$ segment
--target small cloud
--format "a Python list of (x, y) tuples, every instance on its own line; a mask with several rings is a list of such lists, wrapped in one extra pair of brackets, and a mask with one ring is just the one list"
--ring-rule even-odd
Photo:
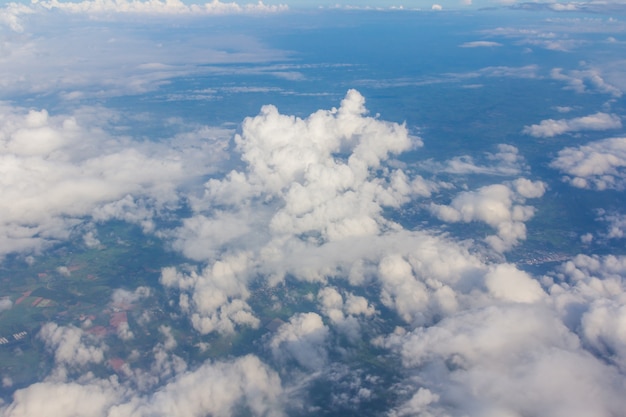
[(586, 233), (580, 237), (581, 242), (585, 244), (590, 244), (593, 240), (593, 234), (589, 233)]
[(504, 46), (500, 43), (491, 41), (473, 41), (471, 42), (466, 42), (460, 45), (459, 46), (459, 47), (466, 48), (489, 47), (497, 47)]
[(556, 120), (552, 119), (543, 120), (538, 124), (524, 127), (523, 132), (524, 133), (534, 137), (551, 137), (567, 133), (582, 131), (599, 131), (613, 129), (618, 129), (622, 127), (621, 119), (618, 115), (599, 112), (588, 116), (569, 119), (560, 119)]
[(440, 11), (444, 8), (441, 5), (437, 4), (433, 4), (431, 8), (431, 9), (436, 11)]
[(9, 298), (5, 297), (0, 299), (0, 312), (11, 309), (13, 305), (13, 303)]
[(540, 181), (534, 182), (521, 177), (510, 185), (496, 184), (482, 187), (475, 191), (463, 192), (456, 196), (449, 205), (440, 205), (431, 203), (430, 208), (431, 212), (442, 221), (454, 223), (459, 222), (467, 223), (477, 221), (482, 222), (496, 229), (496, 235), (486, 237), (485, 241), (497, 251), (502, 252), (509, 250), (521, 240), (526, 239), (526, 228), (524, 222), (530, 219), (534, 214), (534, 207), (522, 205), (526, 198), (537, 198), (542, 196), (545, 191), (545, 184)]

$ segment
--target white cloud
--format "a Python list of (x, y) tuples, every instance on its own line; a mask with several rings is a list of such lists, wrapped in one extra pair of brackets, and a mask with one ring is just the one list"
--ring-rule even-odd
[(608, 230), (605, 236), (611, 239), (620, 239), (626, 237), (626, 215), (621, 214), (617, 213), (605, 213), (603, 212), (599, 219), (608, 222)]
[(621, 97), (622, 91), (617, 87), (605, 81), (600, 70), (595, 68), (583, 70), (572, 70), (565, 72), (560, 68), (554, 68), (550, 74), (550, 78), (561, 81), (567, 84), (567, 88), (575, 91), (579, 93), (584, 93), (589, 92), (589, 88), (592, 91), (611, 95), (615, 97)]
[[(4, 106), (0, 122), (0, 192), (4, 197), (0, 203), (0, 255), (14, 252), (38, 250), (54, 240), (67, 238), (73, 226), (90, 216), (99, 221), (118, 218), (142, 224), (147, 231), (151, 228), (151, 218), (157, 211), (176, 204), (179, 198), (177, 188), (199, 175), (212, 171), (221, 153), (198, 152), (198, 148), (207, 149), (222, 140), (218, 138), (199, 144), (183, 138), (176, 138), (171, 145), (133, 141), (126, 137), (109, 135), (105, 130), (112, 121), (113, 115), (99, 109), (82, 109), (70, 115), (51, 116), (47, 111), (26, 110)], [(151, 209), (145, 208), (148, 200)]]
[(62, 366), (75, 367), (85, 366), (89, 363), (101, 363), (104, 359), (104, 353), (107, 348), (103, 343), (93, 340), (79, 328), (72, 326), (59, 326), (54, 323), (47, 323), (41, 329), (38, 336), (43, 340), (47, 348), (54, 352), (55, 363)]
[(527, 168), (524, 158), (519, 153), (518, 149), (514, 146), (506, 144), (498, 144), (496, 153), (485, 153), (483, 162), (477, 159), (468, 155), (454, 157), (447, 161), (440, 163), (429, 160), (417, 163), (420, 168), (435, 172), (444, 172), (461, 175), (466, 174), (496, 175), (509, 176), (513, 176), (518, 175)]
[[(3, 41), (0, 57), (0, 92), (5, 99), (26, 94), (40, 94), (53, 95), (62, 101), (77, 102), (86, 99), (137, 94), (155, 90), (177, 77), (204, 74), (223, 73), (225, 69), (215, 66), (223, 63), (240, 64), (282, 61), (288, 54), (268, 47), (252, 36), (241, 33), (210, 34), (205, 31), (199, 36), (190, 35), (197, 32), (193, 26), (201, 24), (178, 15), (162, 13), (158, 16), (142, 13), (142, 31), (137, 31), (128, 16), (110, 11), (82, 14), (69, 14), (57, 9), (90, 5), (114, 8), (130, 4), (143, 5), (147, 8), (162, 6), (168, 11), (173, 2), (148, 1), (124, 2), (97, 0), (83, 3), (57, 2), (53, 10), (44, 9), (41, 5), (0, 8), (0, 26), (5, 19), (24, 34), (6, 37)], [(164, 21), (180, 25), (178, 34), (186, 41), (177, 43), (169, 36)], [(94, 24), (94, 20), (109, 19), (115, 22), (115, 31), (103, 24)], [(251, 68), (229, 68), (228, 72), (243, 71), (263, 72), (262, 68)], [(185, 5), (190, 14), (208, 14), (201, 11), (197, 13), (189, 9), (200, 5)], [(242, 13), (253, 9), (242, 7)], [(205, 20), (218, 19), (206, 15)], [(90, 33), (89, 38), (82, 35), (86, 31)], [(215, 1), (213, 5), (225, 5)], [(192, 96), (198, 93), (184, 93)], [(189, 32), (188, 36), (179, 31)], [(206, 98), (207, 94), (198, 95)]]
[(233, 333), (236, 326), (249, 326), (255, 328), (259, 326), (259, 319), (255, 317), (250, 307), (245, 301), (250, 294), (246, 284), (249, 277), (250, 259), (246, 253), (240, 254), (224, 258), (207, 267), (199, 275), (195, 270), (188, 273), (181, 272), (172, 266), (162, 270), (160, 281), (164, 286), (176, 288), (180, 290), (179, 304), (183, 312), (189, 314), (194, 328), (203, 334), (207, 334), (216, 331), (223, 333)]
[(320, 303), (322, 314), (327, 317), (333, 325), (346, 334), (352, 340), (357, 340), (361, 327), (358, 316), (371, 317), (377, 312), (365, 297), (355, 295), (347, 291), (345, 293), (345, 301), (343, 296), (335, 287), (324, 287), (318, 293), (317, 297)]
[(553, 415), (611, 415), (623, 408), (625, 402), (619, 393), (622, 377), (613, 369), (582, 350), (576, 337), (547, 308), (534, 304), (529, 305), (519, 304), (476, 309), (444, 320), (436, 326), (418, 329), (403, 336), (395, 335), (388, 338), (387, 345), (399, 349), (406, 368), (415, 370), (416, 385), (429, 392), (423, 392), (423, 401), (412, 398), (397, 409), (399, 413), (421, 412), (425, 415), (452, 415), (470, 409), (476, 410), (482, 415), (508, 415), (541, 414), (547, 410)]
[(602, 299), (592, 303), (589, 309), (582, 317), (581, 321), (584, 340), (597, 354), (616, 364), (622, 372), (626, 372), (626, 295), (622, 294), (618, 299), (611, 300), (607, 299)]
[(0, 298), (0, 312), (8, 310), (12, 308), (13, 304), (13, 302), (8, 298)]
[(545, 184), (539, 181), (533, 182), (524, 178), (520, 178), (510, 185), (499, 184), (482, 187), (475, 191), (463, 192), (456, 196), (449, 205), (439, 205), (431, 202), (430, 209), (432, 213), (445, 222), (467, 222), (478, 221), (483, 222), (496, 229), (498, 234), (492, 236), (488, 236), (485, 240), (496, 250), (500, 252), (508, 250), (519, 241), (526, 238), (526, 229), (524, 222), (530, 219), (534, 213), (534, 207), (522, 205), (526, 198), (539, 198), (545, 191)]
[(253, 415), (273, 417), (283, 415), (282, 390), (280, 378), (256, 357), (249, 354), (229, 362), (207, 362), (195, 370), (185, 372), (177, 376), (152, 394), (143, 394), (121, 384), (115, 378), (107, 379), (87, 379), (81, 383), (71, 382), (66, 383), (49, 381), (35, 384), (15, 392), (13, 402), (2, 410), (5, 417), (22, 417), (51, 414), (60, 417), (80, 416), (95, 417), (161, 416), (166, 417), (200, 417), (208, 415), (223, 416), (233, 415), (236, 410), (243, 410)]
[[(282, 280), (287, 273), (304, 280), (324, 280), (332, 271), (357, 261), (367, 252), (378, 249), (367, 249), (360, 244), (347, 251), (334, 252), (333, 245), (342, 248), (364, 237), (372, 239), (384, 232), (399, 229), (397, 225), (385, 219), (382, 214), (383, 207), (397, 208), (417, 197), (430, 195), (433, 187), (418, 176), (411, 178), (401, 170), (388, 168), (384, 163), (394, 155), (422, 144), (419, 139), (410, 136), (405, 126), (366, 116), (363, 96), (351, 89), (339, 108), (317, 111), (305, 119), (282, 115), (272, 106), (264, 106), (259, 115), (245, 120), (235, 142), (246, 166), (244, 170), (231, 172), (222, 179), (211, 179), (205, 185), (204, 196), (190, 199), (194, 214), (183, 222), (182, 227), (174, 231), (174, 247), (193, 259), (208, 262), (202, 273), (182, 274), (172, 269), (165, 269), (161, 280), (165, 285), (181, 288), (185, 292), (179, 301), (199, 331), (228, 330), (239, 324), (258, 325), (245, 302), (248, 296), (247, 283), (251, 277), (266, 276), (271, 286)], [(231, 262), (238, 258), (235, 279), (215, 276), (214, 268)], [(225, 303), (233, 309), (227, 314), (217, 314)], [(329, 256), (317, 253), (336, 252)]]
[(602, 190), (607, 189), (623, 189), (626, 185), (626, 138), (612, 138), (593, 142), (577, 147), (569, 147), (559, 151), (558, 156), (550, 163), (551, 167), (557, 169), (565, 174), (564, 180), (576, 187)]
[(538, 124), (523, 127), (523, 133), (536, 137), (552, 137), (566, 133), (582, 131), (599, 131), (613, 129), (618, 129), (622, 127), (621, 119), (618, 115), (599, 112), (594, 114), (586, 116), (570, 119), (560, 119), (556, 120), (552, 119), (543, 120)]
[(115, 289), (111, 297), (111, 301), (112, 305), (116, 308), (120, 308), (124, 310), (129, 309), (132, 304), (139, 300), (150, 296), (151, 292), (150, 287), (141, 286), (132, 291), (121, 289)]
[(270, 347), (275, 358), (280, 363), (285, 363), (287, 358), (293, 359), (302, 367), (313, 370), (321, 370), (327, 362), (327, 342), (329, 331), (319, 315), (315, 313), (299, 313), (290, 318), (288, 323), (283, 324), (278, 330), (270, 342)]
[(473, 41), (469, 42), (466, 42), (460, 45), (459, 46), (463, 48), (468, 48), (487, 47), (498, 47), (502, 46), (502, 44), (497, 42), (491, 41)]
[(67, 383), (42, 382), (31, 385), (27, 388), (15, 392), (13, 403), (3, 412), (6, 417), (25, 417), (33, 415), (43, 415), (48, 414), (63, 417), (67, 417), (79, 415), (86, 417), (100, 417), (105, 415), (107, 409), (123, 392), (108, 381), (103, 383), (81, 384), (73, 382)]
[(491, 268), (485, 277), (485, 283), (490, 293), (496, 298), (509, 301), (527, 303), (532, 303), (540, 300), (546, 295), (538, 282), (525, 272), (521, 271), (511, 264), (500, 264)]

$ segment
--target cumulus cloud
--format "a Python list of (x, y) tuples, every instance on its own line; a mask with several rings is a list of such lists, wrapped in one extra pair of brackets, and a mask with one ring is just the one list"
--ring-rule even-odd
[(467, 222), (478, 221), (483, 222), (496, 229), (498, 234), (492, 236), (488, 236), (485, 240), (496, 250), (500, 252), (508, 250), (519, 241), (526, 238), (526, 229), (524, 222), (530, 219), (534, 213), (534, 207), (523, 205), (526, 198), (537, 198), (542, 196), (545, 191), (545, 184), (540, 181), (533, 182), (521, 177), (510, 185), (498, 184), (482, 187), (475, 191), (463, 192), (456, 196), (449, 205), (442, 205), (431, 203), (430, 208), (432, 213), (445, 222)]
[(114, 307), (123, 309), (127, 309), (134, 303), (141, 299), (149, 296), (151, 292), (150, 288), (143, 286), (139, 286), (133, 292), (123, 289), (115, 289), (111, 297), (111, 302)]
[(104, 353), (107, 348), (104, 344), (92, 338), (81, 329), (73, 326), (59, 326), (54, 323), (47, 323), (41, 329), (38, 336), (43, 340), (47, 348), (54, 352), (55, 363), (58, 365), (65, 365), (71, 368), (76, 367), (84, 366), (90, 363), (101, 363), (104, 359)]
[[(375, 329), (374, 347), (401, 358), (403, 369), (394, 380), (393, 392), (399, 394), (388, 415), (541, 415), (615, 415), (625, 408), (623, 397), (624, 337), (619, 331), (623, 318), (625, 259), (578, 256), (541, 280), (509, 263), (487, 262), (472, 241), (457, 242), (454, 236), (406, 228), (388, 218), (385, 210), (397, 210), (440, 191), (431, 182), (403, 168), (393, 157), (422, 144), (403, 125), (368, 116), (363, 96), (351, 89), (337, 109), (321, 110), (303, 118), (281, 114), (275, 106), (265, 106), (257, 116), (246, 119), (232, 142), (241, 163), (225, 175), (216, 175), (204, 183), (200, 193), (188, 194), (189, 215), (172, 229), (155, 231), (177, 250), (200, 266), (178, 265), (161, 269), (160, 283), (200, 335), (216, 333), (207, 339), (226, 337), (243, 327), (259, 328), (263, 312), (253, 310), (252, 286), (278, 286), (295, 280), (312, 282), (319, 290), (307, 300), (316, 311), (299, 311), (262, 339), (270, 362), (289, 380), (293, 364), (307, 381), (324, 373), (331, 383), (336, 374), (328, 366), (337, 354), (360, 354), (360, 331), (369, 319), (387, 315), (397, 330)], [(126, 363), (119, 377), (101, 378), (87, 374), (78, 382), (56, 376), (16, 391), (12, 402), (0, 408), (7, 417), (41, 414), (44, 406), (58, 415), (113, 416), (226, 416), (242, 412), (254, 415), (283, 416), (286, 396), (279, 374), (253, 355), (190, 366), (176, 354), (182, 341), (172, 326), (158, 327), (159, 342), (148, 353), (151, 363), (145, 370)], [(429, 205), (433, 214), (445, 222), (483, 222), (496, 231), (485, 239), (498, 253), (510, 248), (526, 236), (525, 222), (535, 213), (525, 200), (541, 197), (547, 190), (544, 182), (519, 178), (459, 193), (446, 205)], [(177, 202), (181, 185), (213, 172), (193, 141), (194, 134), (169, 154), (155, 144), (151, 151), (127, 138), (123, 144), (134, 148), (137, 161), (190, 161), (187, 173), (171, 180), (168, 163), (160, 167), (165, 190), (158, 188), (149, 172), (140, 186), (106, 199), (83, 203), (87, 208), (74, 215), (76, 222), (88, 216), (90, 222), (117, 218), (143, 225), (159, 212), (158, 207)], [(60, 367), (74, 368), (103, 363), (109, 350), (76, 327), (47, 324), (40, 336)], [(516, 147), (502, 145), (485, 159), (496, 164), (495, 171), (488, 171), (488, 164), (469, 163), (461, 172), (506, 172), (516, 176), (524, 163)], [(79, 164), (96, 156), (89, 143), (70, 152), (63, 149), (64, 134), (38, 148), (15, 146), (36, 156), (45, 151), (48, 159), (58, 154)], [(115, 290), (110, 304), (123, 310), (152, 292), (142, 286), (136, 290)], [(366, 379), (374, 389), (377, 376), (359, 375), (352, 389), (359, 401), (377, 397), (360, 383)], [(335, 333), (347, 334), (351, 348), (337, 345)], [(99, 131), (117, 153), (118, 139)], [(30, 118), (46, 120), (50, 117), (34, 111)], [(58, 217), (65, 219), (69, 213), (58, 208)], [(130, 336), (126, 327), (119, 337)]]
[(623, 293), (617, 300), (602, 299), (592, 303), (589, 309), (583, 316), (581, 320), (583, 337), (585, 342), (599, 355), (616, 364), (622, 372), (626, 372), (626, 331), (624, 330), (626, 325), (626, 306), (624, 303), (626, 297)]
[(315, 313), (302, 313), (292, 316), (288, 323), (283, 324), (278, 330), (270, 342), (270, 347), (275, 358), (279, 362), (285, 363), (285, 359), (289, 358), (294, 360), (303, 368), (314, 370), (320, 370), (327, 363), (327, 341), (329, 332), (328, 328), (323, 322), (321, 317)]
[(319, 292), (317, 296), (321, 306), (321, 311), (330, 321), (335, 326), (353, 340), (357, 339), (360, 331), (361, 325), (358, 319), (360, 317), (371, 317), (377, 312), (365, 297), (359, 296), (347, 291), (344, 297), (339, 290), (333, 287), (324, 287)]
[(56, 416), (65, 417), (75, 416), (96, 417), (106, 416), (117, 417), (136, 416), (199, 417), (208, 415), (223, 416), (233, 415), (237, 409), (259, 416), (283, 416), (282, 389), (280, 378), (256, 357), (249, 354), (229, 362), (207, 362), (194, 371), (185, 372), (170, 381), (152, 394), (142, 394), (125, 385), (121, 384), (115, 379), (99, 379), (93, 378), (82, 383), (70, 382), (63, 383), (48, 381), (35, 384), (15, 392), (13, 402), (2, 410), (5, 417), (21, 417), (51, 413)]
[(620, 239), (626, 237), (626, 215), (617, 213), (605, 213), (603, 210), (599, 219), (608, 223), (608, 230), (605, 236), (611, 239)]
[[(420, 139), (410, 136), (405, 126), (367, 116), (363, 96), (351, 89), (339, 108), (317, 111), (305, 119), (283, 115), (273, 106), (264, 106), (259, 115), (245, 120), (235, 142), (246, 169), (231, 172), (222, 179), (211, 179), (205, 185), (204, 195), (190, 200), (194, 212), (173, 235), (174, 247), (190, 258), (208, 263), (201, 273), (186, 274), (174, 269), (163, 270), (161, 283), (184, 290), (179, 303), (191, 317), (195, 327), (203, 332), (228, 331), (236, 325), (259, 325), (245, 302), (249, 295), (247, 284), (253, 276), (266, 276), (271, 286), (283, 280), (287, 274), (306, 280), (324, 280), (332, 271), (357, 261), (367, 249), (360, 244), (352, 249), (352, 254), (335, 253), (329, 257), (322, 254), (335, 251), (334, 247), (345, 247), (365, 237), (372, 238), (400, 227), (382, 216), (383, 207), (398, 208), (415, 198), (429, 196), (434, 188), (420, 176), (409, 177), (403, 170), (386, 167), (386, 161), (394, 155), (420, 145)], [(386, 174), (382, 177), (377, 175), (380, 170)], [(227, 304), (228, 312), (220, 310)]]
[(626, 138), (612, 138), (593, 142), (577, 147), (569, 147), (559, 151), (558, 156), (550, 163), (551, 167), (563, 172), (565, 181), (578, 188), (585, 188), (601, 190), (610, 189), (623, 190), (626, 184)]
[(255, 328), (259, 326), (259, 320), (253, 313), (246, 301), (250, 294), (247, 287), (249, 266), (250, 261), (244, 252), (235, 256), (225, 258), (204, 269), (200, 274), (195, 271), (187, 273), (181, 272), (173, 267), (163, 268), (160, 281), (164, 286), (176, 288), (180, 291), (179, 304), (183, 312), (189, 314), (194, 328), (203, 334), (207, 334), (216, 331), (223, 333), (233, 333), (236, 326), (249, 326)]
[[(150, 229), (150, 222), (156, 211), (178, 203), (177, 188), (197, 176), (210, 171), (220, 153), (198, 153), (197, 142), (192, 145), (182, 140), (175, 140), (179, 145), (169, 146), (130, 140), (125, 137), (110, 136), (105, 130), (112, 115), (97, 109), (84, 109), (73, 114), (52, 116), (45, 110), (28, 110), (4, 106), (0, 122), (0, 191), (4, 197), (0, 205), (0, 254), (24, 251), (37, 251), (55, 240), (68, 238), (73, 226), (92, 216), (99, 221), (116, 218), (139, 223)], [(151, 210), (145, 210), (146, 201), (150, 201)], [(200, 147), (211, 146), (208, 142)], [(93, 239), (85, 242), (96, 243)]]
[[(534, 305), (517, 304), (476, 309), (444, 320), (436, 326), (421, 329), (402, 335), (391, 335), (386, 342), (389, 347), (399, 349), (405, 367), (416, 370), (418, 385), (414, 395), (397, 409), (399, 415), (420, 412), (426, 415), (448, 415), (471, 409), (481, 415), (509, 415), (540, 414), (548, 410), (555, 415), (613, 415), (624, 406), (624, 400), (617, 393), (621, 388), (621, 377), (614, 369), (581, 350), (578, 339), (547, 308)], [(602, 387), (598, 391), (591, 387)]]
[(506, 264), (500, 264), (490, 268), (489, 272), (485, 275), (485, 284), (490, 293), (497, 298), (509, 301), (527, 303), (532, 303), (540, 300), (546, 295), (541, 286), (535, 279), (525, 272), (519, 270), (514, 265)]
[(621, 119), (618, 115), (599, 112), (594, 114), (577, 118), (569, 119), (557, 119), (559, 120), (550, 119), (544, 120), (537, 124), (523, 127), (523, 133), (536, 137), (552, 137), (566, 133), (582, 131), (599, 131), (613, 129), (618, 129), (622, 127)]

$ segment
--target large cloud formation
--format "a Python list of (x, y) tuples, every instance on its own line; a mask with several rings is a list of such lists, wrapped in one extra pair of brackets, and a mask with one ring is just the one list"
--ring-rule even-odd
[[(302, 280), (319, 281), (364, 257), (363, 249), (373, 255), (378, 251), (376, 239), (400, 227), (383, 216), (383, 207), (399, 207), (415, 196), (428, 196), (432, 186), (420, 177), (410, 179), (401, 169), (391, 170), (381, 165), (390, 156), (421, 144), (419, 139), (410, 137), (406, 127), (365, 116), (364, 98), (355, 90), (350, 90), (338, 109), (317, 112), (304, 119), (281, 115), (274, 106), (265, 106), (259, 115), (244, 121), (241, 134), (235, 137), (237, 148), (247, 166), (246, 171), (232, 171), (223, 179), (211, 179), (205, 185), (204, 196), (190, 200), (195, 215), (185, 220), (182, 227), (175, 231), (173, 246), (192, 259), (209, 263), (201, 273), (187, 274), (172, 268), (163, 271), (161, 283), (182, 290), (180, 304), (192, 317), (195, 328), (206, 333), (216, 330), (233, 331), (233, 324), (256, 325), (245, 301), (248, 297), (247, 284), (252, 277), (265, 275), (272, 284), (280, 283), (288, 273)], [(337, 249), (351, 247), (350, 253), (340, 254)], [(355, 244), (369, 238), (371, 245)], [(381, 177), (376, 175), (380, 169), (387, 175)]]
[[(526, 200), (541, 198), (547, 190), (545, 182), (517, 177), (521, 164), (517, 149), (504, 145), (494, 161), (512, 163), (515, 169), (501, 171), (498, 183), (459, 192), (446, 204), (432, 204), (426, 199), (451, 186), (408, 171), (394, 156), (423, 144), (403, 125), (368, 116), (363, 95), (350, 89), (338, 108), (320, 110), (304, 118), (281, 114), (275, 106), (264, 106), (257, 116), (246, 118), (232, 143), (241, 162), (227, 174), (218, 173), (195, 190), (197, 178), (216, 171), (211, 158), (197, 150), (198, 143), (224, 150), (224, 141), (205, 135), (180, 136), (181, 146), (166, 149), (112, 136), (103, 129), (96, 131), (98, 143), (75, 139), (85, 137), (79, 117), (52, 117), (43, 112), (16, 110), (4, 125), (6, 158), (27, 158), (44, 166), (51, 161), (73, 174), (79, 168), (94, 185), (112, 192), (92, 196), (67, 179), (72, 207), (58, 204), (48, 217), (33, 208), (31, 223), (55, 232), (54, 223), (116, 218), (139, 222), (198, 265), (176, 265), (161, 269), (160, 282), (174, 298), (172, 304), (202, 337), (228, 337), (245, 327), (261, 330), (263, 316), (253, 307), (253, 287), (284, 289), (294, 304), (302, 300), (303, 311), (292, 311), (257, 340), (258, 354), (190, 365), (174, 352), (178, 343), (169, 325), (157, 329), (163, 341), (153, 346), (146, 369), (125, 368), (119, 378), (75, 374), (107, 359), (107, 344), (74, 326), (45, 325), (38, 337), (55, 358), (54, 371), (43, 381), (16, 391), (12, 402), (0, 409), (8, 417), (42, 414), (44, 408), (61, 416), (226, 416), (244, 412), (277, 417), (301, 408), (303, 391), (316, 379), (333, 383), (349, 375), (358, 402), (371, 398), (377, 376), (367, 369), (342, 371), (342, 358), (378, 349), (402, 362), (391, 388), (397, 401), (386, 410), (389, 415), (478, 416), (525, 415), (614, 416), (626, 407), (622, 394), (625, 387), (626, 339), (619, 329), (623, 326), (626, 262), (623, 257), (579, 256), (539, 278), (508, 262), (493, 261), (526, 237), (525, 223), (535, 212)], [(408, 229), (388, 217), (410, 204), (420, 204), (425, 213), (451, 223), (482, 222), (496, 231), (485, 239), (489, 247), (431, 230)], [(189, 215), (172, 228), (160, 228), (152, 219), (182, 199), (189, 205)], [(150, 293), (142, 287), (135, 292), (116, 291), (112, 303), (130, 303)], [(128, 154), (146, 166), (131, 178), (126, 171)], [(34, 149), (19, 138), (26, 133), (43, 143)], [(288, 292), (306, 284), (318, 292), (304, 295)], [(53, 199), (63, 176), (47, 184)], [(107, 157), (122, 165), (116, 171), (105, 169)], [(22, 225), (15, 214), (6, 225)], [(278, 311), (289, 300), (274, 300)], [(97, 176), (88, 169), (93, 165), (102, 168)], [(37, 187), (33, 179), (22, 188)], [(23, 248), (40, 247), (36, 240)], [(102, 140), (111, 145), (105, 149), (98, 145)], [(15, 171), (29, 180), (29, 172)], [(121, 344), (129, 334), (118, 334)]]

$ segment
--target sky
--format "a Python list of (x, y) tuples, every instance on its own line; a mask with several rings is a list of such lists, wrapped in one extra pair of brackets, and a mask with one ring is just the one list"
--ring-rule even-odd
[[(82, 297), (76, 259), (142, 262), (136, 271), (105, 263), (89, 288), (98, 288), (100, 317), (39, 314), (27, 348), (0, 345), (0, 416), (288, 416), (304, 415), (465, 416), (620, 416), (626, 408), (626, 212), (625, 208), (626, 168), (624, 44), (626, 31), (623, 3), (393, 3), (343, 4), (316, 2), (255, 3), (87, 0), (80, 2), (41, 1), (3, 4), (0, 8), (0, 191), (0, 324), (4, 325), (33, 302), (23, 290), (53, 287), (71, 297)], [(35, 356), (43, 365), (26, 380), (15, 369)]]

